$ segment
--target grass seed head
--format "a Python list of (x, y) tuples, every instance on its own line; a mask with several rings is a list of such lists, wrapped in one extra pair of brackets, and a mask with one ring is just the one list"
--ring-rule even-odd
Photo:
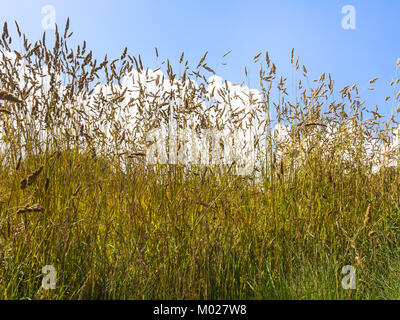
[(369, 204), (366, 211), (364, 218), (363, 226), (365, 227), (370, 223), (371, 219), (370, 204)]
[(44, 210), (44, 209), (41, 205), (37, 204), (35, 204), (31, 206), (27, 206), (18, 210), (17, 213), (18, 214), (26, 213), (31, 212), (43, 212)]
[(21, 100), (11, 93), (6, 90), (2, 89), (0, 89), (0, 100), (8, 101), (18, 103), (22, 103), (22, 100)]
[(32, 173), (32, 174), (25, 178), (21, 181), (20, 187), (22, 190), (26, 188), (28, 186), (32, 185), (36, 180), (43, 168), (43, 166), (41, 166), (36, 170)]

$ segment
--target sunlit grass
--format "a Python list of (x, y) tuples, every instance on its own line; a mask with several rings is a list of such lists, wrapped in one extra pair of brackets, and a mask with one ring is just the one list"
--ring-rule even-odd
[[(295, 129), (284, 142), (273, 139), (269, 117), (264, 123), (265, 157), (256, 177), (235, 175), (229, 166), (148, 165), (137, 153), (133, 155), (122, 149), (123, 141), (134, 148), (136, 139), (120, 133), (124, 130), (114, 118), (120, 93), (113, 93), (109, 104), (97, 106), (97, 116), (115, 127), (110, 146), (101, 130), (89, 131), (97, 124), (88, 122), (86, 127), (79, 126), (85, 117), (74, 97), (83, 92), (88, 93), (94, 80), (81, 70), (96, 70), (90, 55), (68, 59), (63, 35), (53, 51), (38, 42), (38, 50), (26, 47), (24, 61), (40, 61), (48, 66), (53, 77), (48, 93), (40, 95), (41, 86), (20, 88), (12, 79), (19, 72), (3, 58), (0, 67), (9, 66), (8, 77), (2, 76), (0, 84), (11, 94), (3, 93), (4, 104), (0, 116), (2, 143), (0, 177), (0, 298), (5, 299), (351, 299), (394, 299), (399, 296), (400, 180), (398, 164), (373, 170), (374, 153), (365, 148), (377, 140), (378, 144), (391, 139), (390, 130), (378, 121), (379, 114), (369, 121), (363, 119), (360, 101), (351, 97), (352, 89), (341, 89), (342, 103), (332, 101), (333, 82), (324, 85), (325, 74), (315, 88), (303, 93), (303, 99), (296, 106), (280, 100), (275, 112), (281, 121)], [(258, 107), (270, 115), (270, 92), (276, 68), (265, 55), (269, 73), (261, 72), (262, 99)], [(43, 290), (41, 269), (46, 265), (53, 265), (57, 272), (56, 290)], [(345, 290), (342, 286), (342, 269), (346, 264), (356, 267), (356, 290)], [(54, 80), (68, 64), (76, 73), (76, 78), (64, 85), (65, 91), (59, 96), (60, 83)], [(184, 98), (185, 110), (201, 110), (194, 102), (193, 94), (202, 97), (201, 88)], [(7, 51), (7, 34), (4, 30), (0, 50)], [(26, 67), (40, 73), (39, 64), (32, 62)], [(284, 81), (279, 78), (278, 91), (284, 96)], [(119, 80), (108, 70), (108, 84)], [(121, 60), (130, 67), (125, 52)], [(153, 109), (161, 111), (161, 104), (156, 102)], [(170, 79), (176, 77), (168, 70)], [(73, 106), (65, 109), (66, 102)], [(293, 68), (299, 69), (297, 60)], [(396, 149), (390, 159), (395, 159)], [(329, 108), (323, 104), (329, 100)]]

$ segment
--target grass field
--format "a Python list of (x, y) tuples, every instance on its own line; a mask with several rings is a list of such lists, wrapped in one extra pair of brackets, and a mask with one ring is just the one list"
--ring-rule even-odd
[[(239, 123), (245, 110), (233, 115), (228, 85), (216, 90), (222, 103), (216, 104), (206, 89), (207, 80), (201, 72), (214, 73), (205, 61), (206, 57), (191, 69), (182, 54), (183, 74), (175, 75), (168, 61), (164, 65), (167, 78), (154, 80), (151, 85), (161, 88), (164, 82), (170, 82), (169, 91), (164, 88), (156, 97), (141, 87), (136, 97), (124, 100), (123, 75), (129, 72), (148, 75), (139, 57), (132, 57), (125, 51), (117, 61), (97, 63), (85, 44), (74, 51), (67, 46), (70, 31), (57, 32), (55, 46), (48, 49), (44, 38), (34, 43), (22, 40), (24, 50), (13, 52), (6, 24), (0, 42), (0, 99), (1, 160), (0, 177), (0, 299), (397, 299), (400, 294), (400, 178), (397, 160), (399, 150), (393, 131), (397, 126), (395, 109), (390, 122), (383, 122), (377, 110), (367, 111), (355, 85), (336, 90), (329, 74), (314, 81), (308, 79), (307, 70), (291, 52), (292, 69), (299, 75), (294, 97), (286, 93), (286, 79), (277, 75), (276, 67), (264, 52), (253, 59), (260, 67), (260, 95), (256, 101), (250, 93), (245, 105), (254, 111), (248, 121), (264, 114), (259, 135), (264, 143), (257, 144), (259, 159), (257, 173), (239, 176), (231, 166), (218, 165), (148, 164), (143, 158), (144, 132), (170, 120), (171, 112), (177, 114), (176, 130), (186, 128), (188, 115), (196, 114), (200, 130)], [(356, 271), (356, 289), (343, 289), (342, 267), (352, 265)], [(51, 264), (57, 272), (55, 289), (44, 290), (42, 268)], [(232, 111), (223, 124), (209, 118), (201, 102), (206, 102), (217, 115), (222, 107)], [(136, 126), (128, 129), (129, 118), (117, 116), (128, 107), (135, 108)], [(274, 122), (293, 128), (283, 139), (277, 139), (274, 133)], [(110, 87), (107, 96), (95, 90), (96, 81), (103, 80)], [(395, 93), (392, 106), (397, 106), (399, 97)], [(396, 80), (391, 85), (398, 91)], [(246, 130), (238, 124), (236, 130)]]

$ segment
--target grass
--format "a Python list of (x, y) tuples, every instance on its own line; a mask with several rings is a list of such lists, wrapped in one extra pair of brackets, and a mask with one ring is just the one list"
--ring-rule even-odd
[[(399, 296), (400, 248), (400, 178), (398, 166), (381, 166), (380, 170), (372, 170), (376, 153), (367, 152), (366, 146), (391, 140), (388, 125), (380, 123), (378, 113), (371, 119), (363, 119), (362, 105), (352, 93), (357, 87), (341, 89), (342, 101), (332, 100), (334, 82), (324, 83), (325, 75), (318, 80), (317, 87), (305, 89), (299, 83), (298, 92), (302, 97), (297, 104), (282, 100), (285, 95), (284, 80), (275, 77), (276, 68), (266, 54), (265, 63), (270, 73), (260, 72), (261, 100), (255, 105), (269, 116), (273, 97), (271, 92), (276, 79), (279, 98), (276, 113), (281, 122), (297, 129), (285, 143), (274, 139), (269, 118), (264, 123), (262, 135), (265, 139), (263, 165), (257, 178), (253, 175), (241, 176), (223, 166), (148, 165), (134, 148), (139, 145), (140, 127), (133, 137), (124, 131), (125, 126), (115, 119), (120, 93), (113, 93), (106, 104), (96, 104), (92, 114), (86, 114), (74, 97), (91, 92), (97, 72), (103, 71), (108, 83), (117, 85), (121, 79), (112, 63), (99, 67), (91, 60), (92, 54), (79, 47), (76, 53), (67, 50), (68, 27), (61, 37), (56, 30), (55, 48), (48, 49), (43, 41), (24, 45), (26, 50), (14, 59), (25, 62), (29, 72), (44, 73), (39, 65), (47, 65), (51, 83), (44, 95), (42, 84), (31, 87), (27, 77), (23, 88), (16, 80), (17, 67), (2, 57), (0, 68), (7, 68), (7, 76), (2, 76), (0, 84), (8, 93), (1, 95), (6, 112), (0, 114), (2, 146), (0, 176), (0, 299), (395, 299)], [(185, 108), (180, 116), (189, 110), (199, 110), (195, 99), (207, 99), (201, 89), (195, 87), (185, 96), (179, 86), (174, 94), (182, 94)], [(41, 269), (46, 265), (53, 265), (57, 272), (56, 290), (43, 290)], [(356, 290), (342, 289), (342, 269), (346, 264), (356, 267)], [(151, 112), (138, 108), (143, 118), (170, 110), (176, 101), (170, 98), (168, 105), (158, 101), (149, 104)], [(129, 56), (125, 51), (120, 60), (122, 74), (136, 64), (136, 70), (143, 70), (142, 61)], [(105, 136), (96, 120), (103, 120), (118, 129)], [(8, 51), (9, 35), (5, 25), (0, 46), (4, 52)], [(202, 82), (201, 76), (186, 69), (179, 79), (190, 77)], [(144, 93), (129, 103), (146, 104)], [(177, 77), (168, 65), (169, 81)], [(297, 60), (293, 64), (296, 71), (300, 68)], [(205, 64), (205, 55), (199, 65)]]
[[(322, 195), (304, 187), (305, 180), (277, 186), (267, 183), (265, 191), (233, 176), (224, 176), (222, 181), (200, 173), (183, 183), (177, 167), (176, 175), (159, 182), (159, 173), (142, 167), (134, 167), (125, 172), (115, 172), (108, 167), (106, 161), (94, 160), (90, 156), (64, 152), (56, 156), (50, 170), (45, 169), (36, 183), (24, 190), (19, 190), (20, 172), (1, 170), (2, 193), (7, 195), (8, 203), (2, 202), (3, 221), (1, 293), (4, 299), (34, 298), (85, 299), (282, 299), (346, 299), (350, 293), (341, 288), (341, 268), (348, 264), (356, 266), (356, 254), (362, 263), (357, 267), (357, 279), (367, 281), (371, 289), (360, 282), (352, 296), (356, 298), (397, 298), (399, 288), (397, 279), (399, 255), (398, 236), (398, 204), (387, 194), (374, 198), (377, 177), (371, 178), (362, 190), (356, 190), (351, 181), (343, 182), (347, 189), (327, 190), (331, 200), (323, 201)], [(55, 266), (58, 274), (56, 291), (41, 291), (41, 267), (49, 264)], [(10, 209), (27, 202), (43, 204), (44, 212), (17, 214)], [(37, 157), (20, 165), (21, 172), (30, 165), (33, 169), (40, 163), (51, 162), (45, 157)], [(372, 224), (363, 229), (366, 204), (371, 201)], [(353, 249), (348, 235), (355, 233), (358, 228), (362, 228)], [(341, 201), (332, 199), (356, 193)], [(10, 231), (7, 230), (6, 217), (10, 217)], [(377, 232), (372, 238), (367, 235), (371, 229)], [(46, 192), (45, 189), (47, 178), (50, 182)]]

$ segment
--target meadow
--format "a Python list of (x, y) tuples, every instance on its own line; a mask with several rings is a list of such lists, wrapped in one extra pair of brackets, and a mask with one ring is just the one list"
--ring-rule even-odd
[[(359, 96), (356, 84), (337, 89), (330, 74), (322, 74), (317, 80), (310, 79), (293, 50), (289, 55), (295, 76), (291, 81), (279, 75), (267, 52), (256, 54), (253, 62), (259, 66), (259, 89), (254, 91), (237, 84), (220, 81), (206, 62), (207, 54), (192, 67), (182, 53), (179, 63), (181, 72), (177, 74), (168, 60), (161, 62), (159, 70), (145, 69), (141, 57), (130, 56), (127, 49), (115, 60), (97, 62), (84, 43), (73, 50), (67, 45), (71, 34), (68, 21), (63, 31), (56, 29), (54, 44), (49, 47), (45, 37), (31, 44), (15, 22), (18, 41), (13, 43), (6, 23), (0, 41), (0, 158), (0, 299), (397, 299), (400, 295), (400, 189), (398, 131), (399, 79), (393, 80), (393, 112), (389, 122)], [(205, 130), (214, 129), (245, 134), (250, 126), (256, 138), (248, 142), (255, 157), (250, 174), (237, 174), (246, 159), (234, 157), (228, 162), (220, 162), (214, 152), (199, 163), (186, 154), (189, 164), (175, 159), (182, 143), (177, 133), (189, 128), (200, 137)], [(164, 161), (160, 161), (161, 148), (155, 151), (156, 161), (146, 161), (146, 149), (162, 137), (145, 138), (149, 130), (167, 127), (167, 135), (176, 139), (177, 147), (166, 147)], [(342, 288), (342, 268), (347, 265), (355, 266), (356, 286), (352, 289)], [(47, 265), (53, 266), (57, 272), (55, 289), (44, 290), (42, 268)], [(221, 139), (221, 150), (229, 150)]]

